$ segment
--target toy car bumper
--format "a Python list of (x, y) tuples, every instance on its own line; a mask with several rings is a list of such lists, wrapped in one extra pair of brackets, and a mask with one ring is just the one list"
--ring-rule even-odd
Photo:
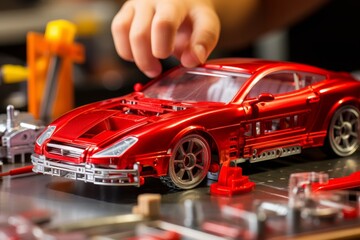
[(123, 186), (141, 186), (140, 168), (139, 164), (135, 163), (132, 169), (122, 169), (124, 170), (115, 169), (97, 168), (93, 165), (87, 164), (78, 164), (74, 165), (61, 162), (49, 159), (42, 155), (32, 154), (31, 159), (32, 159), (33, 169), (34, 172), (55, 176), (63, 177), (76, 180), (80, 180), (85, 182), (89, 182), (100, 185)]

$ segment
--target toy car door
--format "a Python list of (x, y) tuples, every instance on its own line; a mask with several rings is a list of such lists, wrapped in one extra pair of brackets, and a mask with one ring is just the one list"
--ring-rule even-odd
[(267, 160), (279, 157), (287, 156), (301, 153), (302, 147), (308, 144), (308, 134), (316, 113), (316, 107), (320, 99), (318, 95), (310, 88), (310, 83), (307, 79), (308, 73), (297, 72), (293, 71), (279, 71), (267, 75), (259, 79), (249, 91), (244, 102), (245, 105), (249, 105), (251, 109), (249, 112), (248, 121), (242, 123), (242, 126), (245, 131), (245, 138), (243, 152), (243, 157), (248, 159), (252, 162)]

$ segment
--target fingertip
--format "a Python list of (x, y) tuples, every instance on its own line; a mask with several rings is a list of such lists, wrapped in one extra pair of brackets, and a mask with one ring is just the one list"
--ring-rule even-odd
[(152, 78), (154, 78), (160, 75), (161, 71), (162, 70), (147, 70), (149, 71), (145, 71), (144, 73), (147, 77)]
[(195, 55), (198, 60), (199, 63), (204, 63), (206, 61), (207, 57), (207, 55), (208, 55), (205, 47), (201, 44), (197, 44), (194, 46), (194, 50), (193, 50)]
[(190, 50), (190, 48), (183, 52), (182, 56), (181, 57), (181, 62), (184, 67), (195, 67), (200, 64), (202, 64), (206, 61), (208, 54), (205, 47), (199, 43), (192, 48)]
[(197, 66), (199, 63), (194, 57), (188, 54), (184, 53), (181, 57), (181, 64), (185, 67), (189, 68)]
[(218, 41), (220, 33), (220, 22), (218, 17), (214, 11), (209, 8), (205, 8), (199, 7), (192, 10), (190, 16), (193, 22), (193, 31), (191, 36), (191, 40), (189, 45), (192, 49), (193, 58), (195, 58), (198, 64), (204, 63), (208, 57), (215, 47)]

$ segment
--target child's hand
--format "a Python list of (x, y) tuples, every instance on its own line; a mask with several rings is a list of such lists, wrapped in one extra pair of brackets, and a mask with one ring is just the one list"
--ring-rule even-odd
[(144, 72), (148, 77), (155, 77), (161, 73), (161, 65), (158, 59), (163, 59), (173, 55), (177, 57), (185, 67), (193, 67), (205, 61), (216, 45), (220, 34), (220, 24), (219, 19), (210, 0), (128, 0), (122, 7), (113, 20), (112, 25), (112, 32), (117, 52), (124, 59), (130, 61), (134, 61), (140, 70)]

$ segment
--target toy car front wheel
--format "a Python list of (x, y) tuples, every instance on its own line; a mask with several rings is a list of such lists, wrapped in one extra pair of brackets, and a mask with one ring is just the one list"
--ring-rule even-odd
[(209, 145), (205, 139), (201, 136), (196, 134), (192, 134), (184, 137), (174, 147), (172, 155), (169, 161), (169, 169), (168, 176), (162, 178), (163, 182), (167, 185), (172, 188), (181, 189), (191, 189), (195, 187), (201, 183), (207, 175), (209, 168), (211, 160), (211, 153)]
[(330, 123), (328, 133), (327, 141), (325, 145), (332, 155), (343, 157), (348, 156), (354, 153), (359, 147), (359, 133), (360, 117), (359, 110), (352, 106), (343, 106), (336, 111)]

